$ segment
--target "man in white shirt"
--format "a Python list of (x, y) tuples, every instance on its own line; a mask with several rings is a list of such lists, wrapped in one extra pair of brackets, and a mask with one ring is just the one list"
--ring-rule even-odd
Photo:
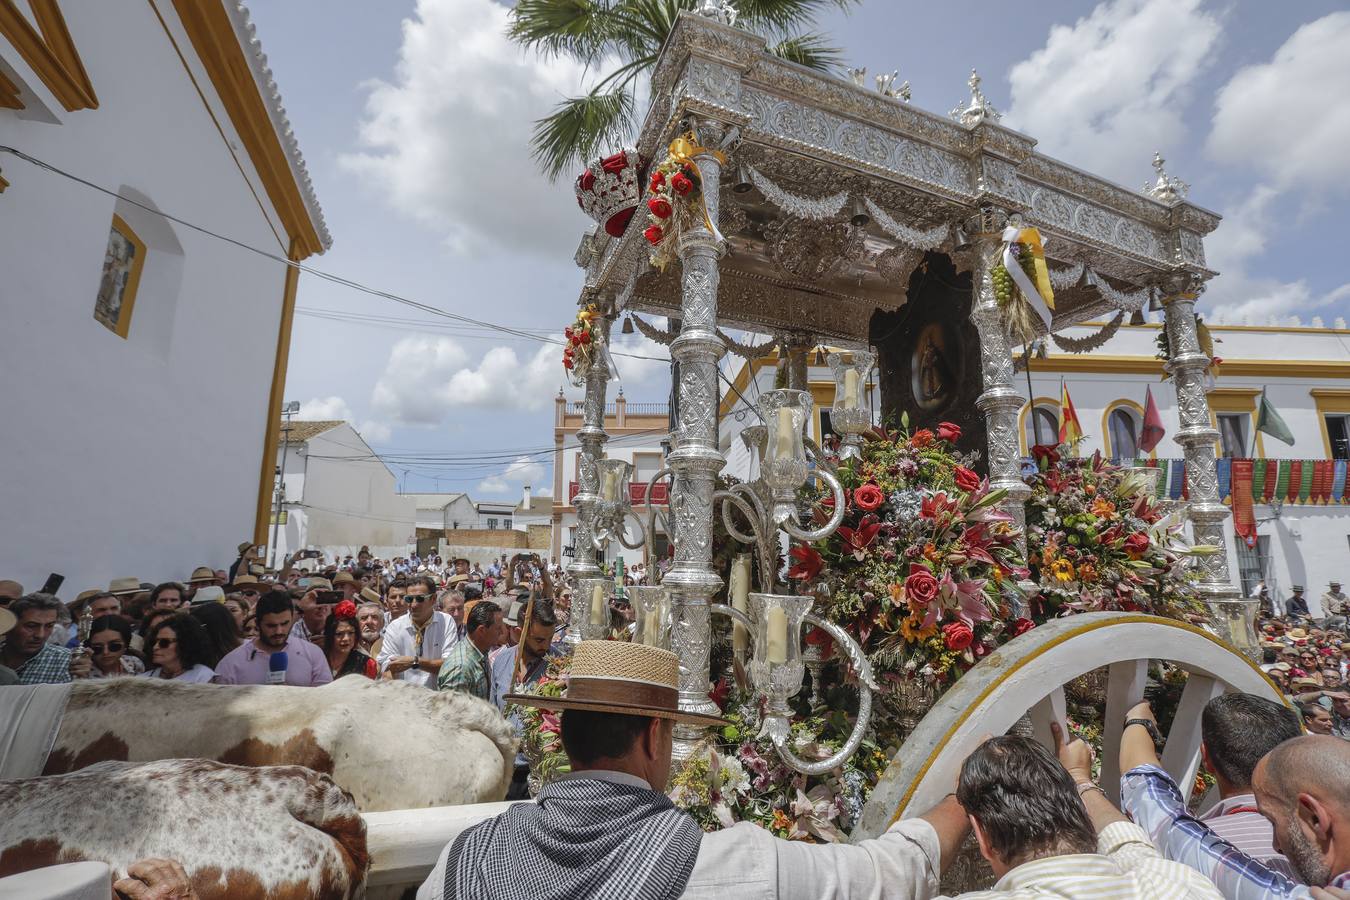
[(450, 617), (436, 609), (437, 587), (431, 576), (416, 576), (409, 579), (405, 598), (408, 614), (393, 620), (386, 626), (383, 643), (376, 661), (385, 678), (396, 679), (434, 689), (444, 656), (458, 639), (458, 631)]

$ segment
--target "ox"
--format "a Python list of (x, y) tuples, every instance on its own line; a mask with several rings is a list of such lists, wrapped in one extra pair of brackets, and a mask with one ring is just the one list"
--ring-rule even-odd
[(509, 726), (493, 705), (463, 693), (441, 693), (398, 681), (374, 681), (355, 674), (321, 687), (204, 685), (135, 678), (76, 682), (43, 774), (68, 773), (102, 761), (146, 761), (176, 758), (200, 758), (247, 766), (298, 765), (328, 774), (353, 796), (361, 812), (480, 803), (503, 799), (512, 774), (516, 743)]
[(60, 863), (88, 860), (105, 862), (122, 878), (130, 864), (147, 857), (173, 857), (186, 869), (200, 900), (251, 897), (340, 899), (363, 895), (368, 861), (365, 824), (351, 798), (328, 777), (298, 766), (242, 767), (203, 760), (179, 759), (145, 763), (102, 762), (75, 773), (0, 782), (0, 877)]

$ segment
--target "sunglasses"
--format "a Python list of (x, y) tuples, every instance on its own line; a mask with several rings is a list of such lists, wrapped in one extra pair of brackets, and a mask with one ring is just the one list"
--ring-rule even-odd
[(246, 596), (259, 596), (259, 591), (254, 589), (244, 589), (238, 592)]
[(114, 641), (106, 644), (93, 643), (87, 645), (93, 653), (100, 654), (105, 652), (112, 653), (122, 652), (125, 648), (125, 643), (118, 641)]
[(177, 641), (175, 638), (159, 638), (154, 641), (154, 647), (158, 649), (165, 649), (176, 645)]
[(411, 595), (404, 598), (405, 602), (409, 604), (416, 604), (434, 599), (432, 595)]

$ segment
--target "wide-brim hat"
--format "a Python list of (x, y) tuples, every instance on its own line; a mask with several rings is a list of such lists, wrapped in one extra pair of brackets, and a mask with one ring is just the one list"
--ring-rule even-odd
[(252, 542), (242, 542), (237, 547), (237, 552), (242, 556), (247, 551), (251, 549), (256, 545)]
[(250, 574), (237, 575), (233, 582), (227, 585), (225, 589), (227, 593), (232, 593), (239, 592), (245, 589), (254, 589), (261, 593), (264, 586), (256, 577)]
[(1292, 585), (1291, 591), (1296, 593), (1305, 591), (1303, 585)]
[(188, 580), (189, 584), (204, 582), (209, 581), (214, 581), (216, 577), (214, 570), (208, 567), (200, 566), (193, 570)]
[(516, 627), (521, 625), (526, 605), (525, 601), (518, 599), (512, 601), (506, 614), (504, 615), (503, 620), (509, 626)]
[(333, 590), (335, 585), (327, 579), (322, 577), (312, 577), (309, 581), (308, 590)]
[(1291, 638), (1298, 640), (1306, 639), (1308, 633), (1302, 628), (1293, 628), (1288, 633)]
[(379, 593), (367, 587), (360, 590), (359, 595), (365, 602), (380, 604), (382, 601)]
[(471, 562), (468, 558), (462, 557), (456, 557), (451, 561), (452, 565), (456, 565), (462, 561), (466, 566), (470, 566)]
[(461, 584), (470, 580), (468, 575), (461, 574), (457, 574), (449, 577), (446, 581), (446, 587), (452, 587), (456, 585)]
[(198, 589), (191, 600), (191, 606), (198, 606), (215, 602), (224, 602), (225, 598), (225, 593), (223, 589), (215, 585), (209, 585)]
[(0, 635), (6, 634), (16, 626), (17, 622), (17, 617), (6, 608), (0, 607)]
[(603, 640), (579, 641), (573, 654), (567, 689), (561, 697), (554, 697), (532, 694), (507, 694), (505, 700), (523, 705), (550, 710), (574, 709), (617, 714), (658, 717), (681, 723), (700, 725), (726, 725), (722, 717), (679, 710), (678, 657), (672, 652), (642, 644)]
[(331, 580), (334, 587), (344, 584), (356, 584), (356, 580), (349, 571), (341, 571)]
[(111, 581), (107, 592), (117, 596), (124, 596), (139, 593), (143, 590), (139, 579), (132, 577), (126, 577), (124, 578), (116, 578)]

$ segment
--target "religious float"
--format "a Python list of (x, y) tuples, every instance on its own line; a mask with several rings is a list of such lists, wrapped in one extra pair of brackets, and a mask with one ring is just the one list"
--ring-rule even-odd
[[(1194, 306), (1209, 277), (1202, 242), (1219, 217), (1185, 200), (1187, 189), (1155, 156), (1156, 180), (1136, 193), (1036, 152), (1034, 139), (1003, 127), (972, 72), (968, 99), (946, 116), (920, 110), (899, 93), (806, 70), (767, 53), (764, 39), (735, 27), (731, 5), (711, 0), (680, 16), (653, 72), (650, 108), (634, 146), (593, 163), (577, 182), (578, 203), (597, 223), (575, 254), (586, 278), (562, 363), (584, 392), (573, 577), (579, 582), (565, 641), (609, 636), (608, 601), (615, 587), (598, 562), (610, 541), (638, 549), (662, 523), (674, 551), (658, 582), (627, 591), (637, 616), (628, 638), (667, 647), (679, 655), (681, 708), (729, 716), (723, 731), (677, 726), (675, 794), (708, 829), (749, 818), (789, 838), (859, 841), (927, 808), (948, 792), (962, 760), (983, 735), (1023, 726), (1044, 739), (1076, 702), (1095, 711), (1105, 790), (1115, 795), (1114, 763), (1123, 715), (1165, 663), (1174, 714), (1162, 762), (1184, 785), (1199, 769), (1199, 709), (1225, 689), (1280, 696), (1253, 663), (1255, 607), (1231, 585), (1205, 380), (1213, 355), (1202, 349)], [(1070, 352), (1089, 352), (1145, 308), (1165, 312), (1167, 371), (1177, 393), (1188, 500), (1176, 510), (1156, 501), (1148, 470), (1060, 456), (1064, 448), (1038, 448), (1032, 463), (1020, 454), (1016, 374), (1045, 339)], [(605, 405), (615, 361), (609, 350), (611, 326), (622, 319), (670, 348), (676, 374), (668, 466), (643, 491), (630, 492), (628, 463), (605, 458)], [(410, 884), (459, 829), (499, 810), (500, 805), (368, 815), (374, 863), (369, 884), (374, 895)], [(761, 393), (739, 438), (754, 458), (750, 482), (721, 477), (719, 360), (728, 351), (753, 360), (775, 350), (785, 365), (785, 386)], [(806, 435), (815, 410), (806, 382), (807, 355), (828, 346), (837, 388), (829, 419), (842, 441), (827, 453)], [(527, 741), (544, 777), (558, 764), (550, 720), (536, 715)], [(668, 481), (669, 510), (633, 509), (630, 499)], [(1101, 334), (1071, 342), (1056, 331), (1104, 316)], [(403, 840), (412, 825), (427, 838), (412, 849)], [(879, 416), (864, 386), (879, 387)]]

